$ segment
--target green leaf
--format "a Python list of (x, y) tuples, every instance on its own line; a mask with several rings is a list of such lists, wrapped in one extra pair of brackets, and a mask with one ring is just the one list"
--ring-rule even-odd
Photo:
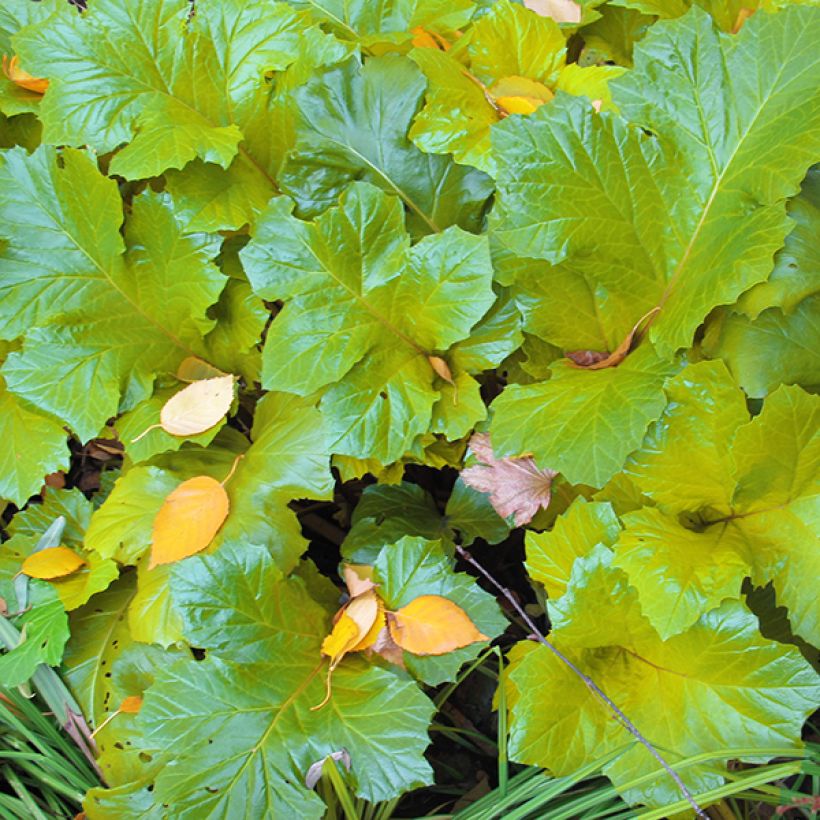
[(754, 583), (761, 585), (773, 580), (778, 602), (787, 606), (794, 632), (816, 645), (820, 644), (820, 618), (815, 595), (805, 581), (820, 572), (820, 553), (816, 548), (816, 533), (820, 520), (818, 498), (820, 487), (816, 467), (820, 453), (820, 400), (796, 387), (781, 387), (766, 400), (762, 413), (749, 424), (739, 428), (735, 438), (734, 457), (738, 479), (733, 499), (731, 525), (747, 543)]
[(186, 25), (187, 5), (173, 0), (136, 0), (126, 8), (114, 0), (99, 0), (82, 17), (66, 4), (49, 20), (18, 35), (15, 40), (22, 62), (52, 81), (40, 111), (47, 143), (91, 146), (100, 152), (111, 151), (123, 143), (130, 143), (112, 162), (112, 172), (132, 179), (157, 175), (168, 168), (180, 168), (195, 157), (227, 167), (239, 149), (246, 164), (255, 160), (237, 145), (243, 136), (240, 127), (264, 89), (263, 71), (284, 69), (296, 58), (301, 18), (283, 4), (229, 1), (204, 6)]
[(42, 503), (32, 503), (15, 515), (8, 526), (8, 534), (37, 538), (41, 537), (58, 516), (65, 518), (65, 525), (59, 542), (73, 549), (83, 546), (83, 541), (93, 509), (92, 503), (88, 501), (79, 489), (58, 489), (48, 488), (44, 494)]
[(147, 192), (136, 198), (126, 232), (127, 257), (119, 230), (122, 220), (121, 202), (115, 183), (103, 177), (85, 154), (67, 149), (59, 158), (53, 149), (41, 148), (30, 157), (19, 149), (4, 153), (0, 176), (0, 234), (10, 238), (0, 263), (5, 280), (0, 329), (9, 338), (26, 331), (22, 351), (11, 353), (2, 371), (11, 392), (68, 422), (83, 441), (95, 437), (106, 420), (148, 396), (154, 373), (163, 369), (173, 370), (181, 359), (201, 349), (201, 335), (214, 325), (204, 314), (224, 287), (225, 278), (209, 260), (217, 251), (218, 239), (201, 234), (185, 235), (175, 217), (169, 195)]
[(820, 15), (807, 8), (790, 8), (775, 16), (755, 15), (734, 38), (715, 31), (708, 16), (694, 8), (683, 19), (656, 25), (636, 48), (635, 69), (612, 84), (614, 101), (633, 127), (616, 117), (597, 114), (580, 102), (566, 99), (546, 105), (527, 118), (509, 118), (494, 129), (499, 193), (493, 221), (496, 238), (519, 255), (544, 259), (554, 265), (565, 262), (587, 280), (600, 303), (612, 292), (630, 300), (620, 326), (629, 328), (652, 307), (662, 308), (648, 333), (664, 355), (690, 344), (695, 330), (713, 306), (733, 302), (743, 291), (769, 276), (772, 255), (781, 247), (789, 226), (783, 199), (794, 194), (820, 148), (814, 141), (820, 133), (820, 106), (812, 102), (819, 91), (812, 79), (820, 60), (814, 47), (820, 28)]
[(419, 69), (406, 58), (393, 55), (371, 59), (362, 67), (354, 59), (313, 79), (294, 94), (294, 101), (299, 113), (296, 144), (280, 178), (282, 189), (297, 200), (300, 216), (313, 217), (335, 204), (341, 192), (355, 179), (365, 180), (400, 198), (408, 209), (408, 226), (415, 235), (437, 232), (455, 224), (470, 231), (481, 228), (486, 201), (492, 192), (491, 180), (479, 171), (455, 165), (450, 158), (425, 154), (408, 141), (407, 130), (424, 94), (425, 80)]
[(748, 422), (749, 417), (743, 394), (734, 383), (722, 362), (702, 362), (688, 366), (667, 383), (665, 389), (669, 402), (661, 417), (652, 424), (639, 450), (632, 454), (626, 466), (626, 472), (641, 492), (658, 504), (667, 513), (696, 512), (707, 505), (723, 513), (728, 512), (734, 487), (731, 443), (737, 427)]
[[(387, 464), (399, 458), (419, 435), (428, 431), (438, 391), (434, 387), (435, 373), (427, 358), (431, 354), (443, 355), (455, 343), (466, 338), (494, 301), (491, 285), (492, 270), (485, 240), (452, 227), (443, 234), (426, 238), (411, 248), (403, 230), (401, 202), (364, 183), (356, 183), (341, 197), (340, 204), (309, 224), (290, 216), (292, 205), (284, 197), (273, 202), (262, 218), (254, 239), (240, 255), (255, 292), (264, 299), (283, 299), (287, 302), (268, 332), (263, 355), (263, 386), (304, 395), (329, 387), (320, 405), (329, 427), (331, 452), (357, 456), (364, 453)], [(411, 299), (416, 309), (406, 311)]]
[(782, 384), (801, 384), (811, 389), (820, 383), (820, 293), (803, 300), (787, 315), (778, 306), (765, 310), (754, 320), (730, 310), (720, 310), (708, 321), (703, 343), (704, 352), (711, 357), (720, 357), (726, 362), (735, 379), (750, 397), (763, 398)]
[(446, 508), (446, 518), (449, 526), (460, 533), (462, 545), (469, 545), (479, 538), (491, 544), (499, 543), (508, 536), (512, 527), (508, 521), (500, 517), (493, 507), (487, 494), (478, 491), (468, 486), (459, 478), (456, 482)]
[[(320, 711), (309, 710), (323, 699), (325, 662), (321, 659), (320, 644), (330, 625), (330, 615), (310, 599), (299, 579), (284, 580), (265, 549), (224, 547), (216, 556), (196, 557), (174, 573), (174, 592), (189, 640), (209, 651), (205, 661), (184, 660), (159, 669), (135, 722), (158, 765), (151, 781), (151, 805), (155, 811), (164, 803), (174, 805), (176, 811), (207, 811), (222, 816), (293, 815), (320, 818), (325, 806), (301, 784), (310, 765), (338, 748), (346, 748), (355, 763), (350, 773), (344, 775), (359, 796), (378, 801), (429, 781), (431, 772), (422, 754), (428, 742), (426, 728), (434, 707), (403, 672), (371, 665), (358, 658), (347, 659), (334, 673), (332, 703)], [(392, 765), (401, 755), (402, 767)]]
[(654, 21), (653, 17), (631, 9), (620, 8), (611, 2), (601, 10), (602, 16), (589, 25), (583, 27), (580, 33), (584, 41), (584, 48), (579, 59), (579, 65), (588, 65), (592, 60), (600, 61), (601, 58), (628, 67), (632, 67), (632, 55), (635, 44), (644, 37)]
[(564, 359), (552, 367), (552, 378), (543, 383), (508, 387), (493, 404), (494, 415), (491, 430), (493, 446), (499, 456), (532, 453), (539, 467), (560, 471), (570, 482), (602, 487), (622, 467), (628, 455), (639, 445), (650, 422), (657, 418), (666, 403), (663, 388), (664, 380), (673, 373), (675, 368), (659, 359), (650, 346), (643, 346), (617, 367), (594, 371), (574, 369)]
[(611, 505), (607, 503), (588, 503), (582, 498), (576, 498), (565, 513), (557, 518), (551, 531), (540, 533), (530, 531), (526, 532), (526, 569), (531, 578), (542, 584), (551, 600), (560, 598), (566, 591), (576, 559), (583, 557), (599, 543), (611, 548), (617, 540), (622, 527)]
[[(482, 633), (492, 637), (501, 633), (507, 624), (494, 597), (482, 590), (471, 576), (453, 570), (454, 561), (445, 551), (441, 542), (412, 537), (405, 537), (384, 548), (376, 561), (374, 574), (379, 583), (379, 592), (388, 610), (398, 610), (422, 595), (436, 595), (446, 598), (459, 606)], [(455, 678), (461, 665), (474, 659), (487, 644), (483, 642), (477, 642), (440, 656), (417, 656), (404, 651), (404, 661), (409, 671), (427, 685), (436, 685)]]
[(47, 474), (60, 470), (68, 470), (69, 456), (66, 433), (61, 424), (50, 416), (38, 412), (27, 402), (10, 393), (6, 388), (4, 379), (0, 375), (0, 435), (4, 443), (0, 458), (0, 499), (10, 500), (21, 508), (30, 497), (38, 493)]
[[(663, 642), (641, 615), (635, 591), (628, 586), (624, 573), (609, 567), (610, 550), (599, 546), (590, 556), (577, 560), (572, 580), (578, 587), (562, 599), (564, 605), (554, 618), (553, 642), (586, 674), (591, 677), (671, 764), (686, 757), (736, 747), (754, 748), (798, 743), (804, 715), (810, 714), (820, 692), (814, 672), (794, 647), (785, 647), (762, 638), (757, 631), (757, 619), (737, 601), (730, 601), (703, 616), (692, 628)], [(529, 643), (516, 647), (507, 680), (512, 700), (510, 756), (519, 762), (544, 766), (557, 775), (570, 774), (589, 759), (589, 748), (598, 756), (620, 749), (625, 751), (603, 769), (617, 788), (636, 777), (658, 770), (658, 776), (646, 785), (623, 794), (628, 801), (661, 806), (680, 798), (678, 787), (572, 671), (545, 647)], [(694, 793), (722, 784), (724, 766), (689, 766), (679, 774)]]
[(73, 612), (70, 617), (71, 637), (67, 645), (63, 665), (63, 675), (82, 708), (84, 714), (93, 725), (98, 725), (120, 705), (112, 700), (111, 670), (114, 662), (132, 642), (126, 617), (127, 610), (135, 594), (135, 573), (127, 573), (116, 583), (96, 596), (83, 607)]
[(292, 6), (310, 11), (316, 20), (326, 25), (338, 36), (344, 39), (361, 40), (365, 45), (385, 41), (398, 43), (411, 38), (411, 30), (418, 27), (439, 32), (459, 29), (469, 23), (474, 7), (472, 0), (398, 0), (388, 3), (373, 3), (368, 0), (296, 0), (287, 0)]
[(613, 565), (624, 570), (638, 593), (642, 610), (663, 641), (682, 632), (697, 622), (702, 615), (717, 607), (726, 599), (740, 599), (741, 585), (748, 572), (744, 541), (733, 528), (726, 525), (714, 525), (700, 532), (684, 528), (678, 521), (663, 514), (660, 510), (648, 508), (623, 516), (624, 529), (616, 544)]
[(179, 615), (174, 607), (171, 595), (170, 583), (171, 565), (161, 565), (148, 570), (144, 561), (138, 567), (137, 589), (128, 609), (128, 620), (131, 638), (135, 641), (158, 644), (166, 648), (182, 639), (182, 623)]

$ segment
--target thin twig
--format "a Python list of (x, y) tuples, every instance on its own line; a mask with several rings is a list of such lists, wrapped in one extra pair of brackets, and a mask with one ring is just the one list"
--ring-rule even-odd
[(457, 544), (456, 549), (459, 555), (472, 566), (508, 600), (531, 631), (534, 639), (545, 646), (582, 680), (587, 687), (608, 707), (622, 724), (651, 754), (673, 780), (684, 797), (698, 816), (705, 820), (709, 819), (679, 776), (665, 760), (651, 743), (637, 728), (625, 714), (590, 677), (585, 674), (568, 658), (544, 636), (508, 589), (504, 587), (465, 550)]

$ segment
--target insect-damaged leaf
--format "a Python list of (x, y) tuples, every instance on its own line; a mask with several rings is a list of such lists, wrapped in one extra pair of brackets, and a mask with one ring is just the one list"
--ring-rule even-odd
[(498, 514), (503, 518), (514, 515), (515, 526), (527, 524), (539, 510), (548, 506), (550, 501), (552, 480), (558, 474), (554, 470), (538, 470), (532, 458), (495, 458), (488, 434), (477, 433), (470, 439), (470, 448), (482, 464), (462, 470), (461, 478), (468, 486), (490, 495), (490, 501)]
[(165, 500), (154, 521), (149, 569), (161, 564), (172, 563), (199, 552), (208, 546), (228, 516), (230, 505), (228, 495), (221, 483), (209, 476), (197, 476), (181, 483)]
[(47, 579), (57, 578), (69, 575), (87, 563), (85, 559), (69, 548), (62, 546), (58, 546), (36, 551), (23, 560), (22, 572), (32, 578)]
[(448, 599), (437, 595), (425, 595), (416, 598), (404, 607), (389, 613), (387, 617), (390, 634), (395, 643), (403, 649), (417, 655), (441, 655), (463, 647), (475, 642), (489, 640), (488, 636), (482, 634), (459, 606)]

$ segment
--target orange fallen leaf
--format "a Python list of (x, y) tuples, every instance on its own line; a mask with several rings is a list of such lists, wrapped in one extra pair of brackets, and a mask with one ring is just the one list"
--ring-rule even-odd
[(746, 20), (750, 18), (754, 14), (756, 10), (748, 7), (743, 7), (739, 9), (738, 14), (732, 29), (732, 34), (737, 34), (743, 26)]
[(545, 17), (549, 17), (560, 23), (579, 23), (582, 18), (582, 9), (580, 5), (572, 0), (524, 0), (524, 6), (539, 15)]
[(434, 32), (430, 32), (421, 27), (416, 27), (411, 30), (413, 37), (411, 42), (414, 47), (421, 48), (431, 48), (444, 51), (450, 50), (450, 44), (446, 39)]
[(63, 546), (58, 546), (37, 551), (28, 556), (22, 563), (22, 572), (30, 577), (47, 580), (61, 577), (71, 574), (87, 563), (84, 559), (73, 551)]
[(590, 350), (581, 350), (568, 352), (566, 356), (570, 361), (570, 366), (577, 369), (598, 370), (616, 366), (620, 364), (637, 344), (646, 328), (642, 327), (645, 321), (659, 311), (660, 307), (655, 307), (640, 318), (616, 349), (610, 353)]
[(415, 599), (406, 606), (394, 612), (389, 612), (387, 618), (390, 634), (394, 642), (403, 649), (417, 655), (441, 655), (478, 641), (489, 640), (488, 636), (482, 634), (476, 627), (465, 612), (458, 605), (446, 598), (436, 595), (425, 595)]
[(10, 81), (21, 87), (38, 94), (44, 94), (49, 86), (49, 80), (44, 78), (36, 78), (24, 70), (19, 65), (19, 60), (17, 56), (12, 56), (10, 60), (6, 55), (3, 55), (2, 62), (3, 72)]
[(209, 476), (197, 476), (182, 483), (167, 496), (154, 521), (151, 555), (149, 569), (161, 564), (173, 563), (201, 551), (209, 545), (227, 517), (230, 507), (229, 498), (222, 484)]
[(492, 506), (503, 519), (514, 514), (514, 522), (517, 527), (528, 523), (539, 510), (548, 506), (551, 498), (551, 483), (557, 472), (547, 469), (539, 469), (531, 457), (515, 457), (495, 458), (488, 434), (476, 433), (471, 438), (469, 446), (481, 464), (462, 470), (461, 477), (466, 484), (480, 492), (489, 494)]
[(141, 696), (126, 696), (120, 704), (118, 712), (125, 713), (135, 714), (139, 712), (142, 706), (143, 700)]
[(160, 412), (160, 425), (153, 425), (131, 441), (133, 443), (145, 436), (150, 430), (160, 427), (169, 434), (179, 436), (197, 435), (206, 431), (219, 422), (227, 413), (233, 400), (234, 390), (234, 378), (231, 374), (218, 377), (196, 381), (181, 390), (165, 402)]

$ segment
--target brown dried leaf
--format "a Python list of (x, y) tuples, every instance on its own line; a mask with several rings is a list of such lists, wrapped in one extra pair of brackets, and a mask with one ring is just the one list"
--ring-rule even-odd
[(515, 526), (521, 526), (529, 522), (539, 509), (548, 507), (551, 496), (551, 482), (558, 472), (538, 469), (531, 457), (497, 459), (494, 455), (488, 434), (476, 432), (470, 440), (470, 448), (482, 464), (462, 471), (461, 476), (467, 485), (481, 492), (489, 494), (492, 506), (501, 517), (506, 518), (513, 514)]
[(569, 351), (566, 356), (570, 361), (570, 365), (576, 369), (597, 370), (618, 366), (639, 342), (643, 332), (646, 328), (642, 327), (645, 321), (659, 311), (660, 307), (655, 307), (640, 318), (617, 348), (610, 353), (588, 350)]

